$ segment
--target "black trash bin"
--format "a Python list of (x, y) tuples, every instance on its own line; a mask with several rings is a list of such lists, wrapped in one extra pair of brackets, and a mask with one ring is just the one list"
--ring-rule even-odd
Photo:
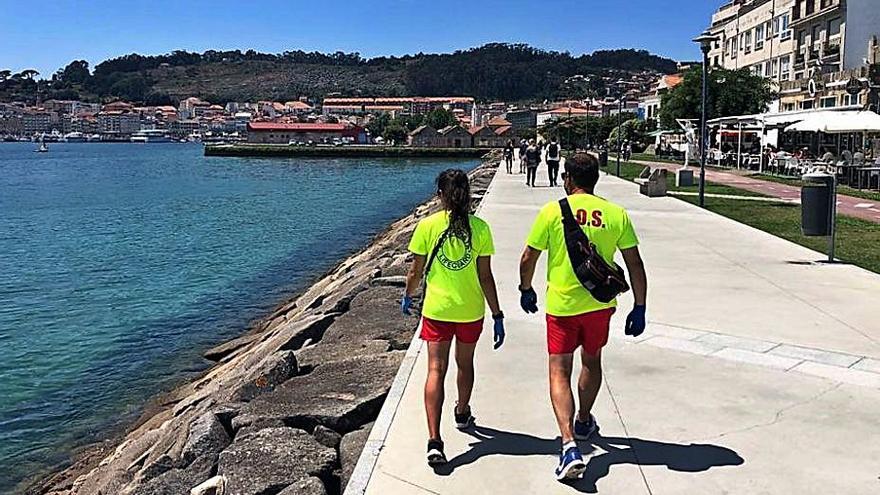
[(606, 150), (601, 150), (599, 154), (599, 161), (600, 167), (607, 167), (608, 163), (608, 151)]
[(809, 174), (803, 176), (804, 184), (801, 192), (802, 214), (802, 233), (806, 236), (832, 236), (833, 226), (834, 202), (834, 177), (826, 174)]

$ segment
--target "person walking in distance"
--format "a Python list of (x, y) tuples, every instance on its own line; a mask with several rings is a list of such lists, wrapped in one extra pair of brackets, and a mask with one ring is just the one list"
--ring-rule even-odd
[(547, 148), (546, 160), (548, 168), (548, 174), (551, 188), (557, 186), (557, 180), (561, 155), (561, 148), (557, 142), (557, 140), (554, 136)]
[(529, 146), (527, 140), (523, 139), (520, 144), (519, 150), (520, 174), (525, 173), (526, 169), (527, 162), (526, 157), (526, 152)]
[[(521, 307), (528, 313), (538, 312), (537, 295), (532, 286), (536, 265), (543, 250), (548, 252), (546, 310), (547, 338), (549, 357), (550, 396), (562, 442), (559, 464), (555, 471), (558, 481), (579, 478), (587, 468), (575, 440), (587, 440), (599, 430), (591, 411), (602, 383), (601, 350), (607, 342), (610, 321), (616, 307), (615, 295), (622, 289), (602, 293), (595, 284), (589, 291), (583, 283), (584, 271), (575, 272), (574, 266), (582, 266), (579, 261), (573, 261), (569, 254), (567, 239), (575, 238), (571, 231), (580, 228), (595, 248), (591, 261), (595, 267), (596, 257), (601, 257), (608, 266), (612, 266), (615, 252), (621, 250), (634, 291), (635, 305), (626, 320), (625, 334), (639, 336), (646, 327), (646, 306), (647, 278), (638, 248), (638, 239), (628, 215), (623, 208), (595, 195), (594, 190), (599, 178), (599, 165), (596, 158), (587, 154), (578, 154), (566, 161), (562, 178), (567, 197), (559, 202), (551, 202), (542, 208), (530, 232), (520, 265)], [(577, 383), (579, 409), (576, 415), (571, 383), (574, 354), (579, 347), (582, 367)]]
[(536, 145), (534, 140), (531, 140), (525, 153), (526, 159), (526, 174), (527, 172), (526, 186), (535, 187), (536, 172), (541, 160), (541, 150)]
[(512, 174), (514, 151), (513, 140), (508, 140), (503, 151), (503, 155), (506, 167), (507, 174)]
[(414, 231), (409, 247), (413, 260), (406, 279), (406, 287), (401, 308), (404, 314), (411, 314), (414, 297), (424, 273), (425, 289), (420, 338), (428, 344), (428, 371), (424, 392), (424, 400), (428, 426), (427, 463), (433, 467), (446, 463), (440, 424), (445, 393), (444, 384), (453, 338), (455, 342), (458, 397), (453, 413), (456, 429), (468, 429), (475, 421), (470, 405), (474, 381), (474, 352), (482, 330), (486, 303), (492, 311), (495, 350), (500, 349), (505, 337), (504, 316), (499, 305), (491, 264), (494, 247), (490, 228), (486, 222), (470, 213), (471, 199), (469, 181), (465, 171), (450, 169), (441, 173), (437, 179), (437, 191), (443, 210), (421, 220)]

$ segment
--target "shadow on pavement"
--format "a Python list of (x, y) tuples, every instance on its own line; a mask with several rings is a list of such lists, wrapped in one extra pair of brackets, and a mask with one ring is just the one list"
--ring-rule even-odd
[[(582, 493), (597, 493), (597, 482), (609, 474), (611, 466), (625, 464), (648, 466), (665, 466), (670, 470), (682, 472), (702, 472), (714, 467), (743, 465), (744, 461), (735, 451), (724, 447), (708, 444), (678, 444), (624, 437), (604, 437), (597, 434), (589, 443), (591, 447), (580, 441), (584, 455), (598, 451), (605, 451), (594, 455), (588, 460), (588, 468), (582, 479), (568, 484)], [(453, 473), (455, 469), (475, 462), (483, 457), (492, 455), (525, 456), (545, 455), (553, 458), (547, 465), (546, 472), (535, 473), (536, 476), (552, 476), (560, 446), (559, 438), (549, 439), (540, 438), (526, 434), (502, 431), (482, 426), (476, 426), (464, 432), (474, 437), (477, 441), (470, 444), (471, 449), (453, 458), (446, 464), (434, 469), (438, 475), (447, 476)]]

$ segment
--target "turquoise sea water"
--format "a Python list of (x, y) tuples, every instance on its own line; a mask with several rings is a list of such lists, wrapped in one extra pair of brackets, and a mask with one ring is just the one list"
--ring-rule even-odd
[(252, 159), (202, 157), (202, 146), (177, 144), (50, 144), (50, 153), (34, 153), (34, 144), (0, 143), (0, 492), (5, 493), (23, 478), (69, 459), (71, 448), (93, 441), (137, 415), (146, 398), (205, 368), (200, 351), (241, 332), (246, 325), (370, 239), (372, 235), (432, 194), (435, 174), (448, 167), (472, 168), (476, 161)]

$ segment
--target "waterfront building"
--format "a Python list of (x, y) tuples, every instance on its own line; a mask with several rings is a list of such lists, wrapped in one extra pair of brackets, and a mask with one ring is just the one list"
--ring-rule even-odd
[(313, 107), (302, 101), (289, 101), (284, 104), (284, 112), (288, 114), (301, 115), (307, 114), (313, 112)]
[(658, 120), (663, 95), (683, 81), (683, 74), (670, 74), (661, 76), (647, 93), (640, 98), (638, 106), (638, 115), (641, 120)]
[(485, 126), (481, 126), (473, 127), (469, 129), (472, 139), (472, 146), (478, 148), (500, 148), (504, 146), (506, 139), (496, 134), (495, 129), (487, 125)]
[(566, 118), (587, 117), (590, 113), (589, 109), (571, 106), (566, 107), (561, 107), (538, 113), (536, 119), (536, 123), (539, 128), (553, 121)]
[(510, 110), (503, 114), (502, 117), (509, 122), (514, 129), (533, 129), (537, 127), (537, 120), (538, 110), (529, 108), (520, 109)]
[(335, 140), (366, 145), (367, 140), (365, 128), (342, 122), (338, 123), (288, 123), (266, 122), (250, 122), (247, 126), (248, 135), (247, 139), (248, 143), (271, 144), (287, 144), (291, 142), (304, 142), (327, 143)]
[(322, 109), (323, 115), (362, 115), (372, 113), (388, 113), (395, 112), (413, 115), (420, 115), (425, 114), (437, 108), (444, 108), (451, 111), (460, 110), (465, 114), (472, 116), (474, 109), (474, 99), (470, 97), (390, 97), (368, 98), (349, 98), (333, 97), (324, 99)]
[(414, 147), (445, 147), (445, 137), (440, 134), (437, 130), (430, 126), (426, 125), (423, 125), (408, 133), (408, 145)]
[[(99, 131), (106, 140), (127, 139), (134, 133), (141, 129), (141, 120), (139, 115), (135, 112), (118, 110), (114, 109), (106, 110), (110, 105), (105, 105), (104, 109), (97, 116), (97, 122)], [(110, 108), (119, 108), (117, 106)]]
[(181, 119), (191, 119), (197, 116), (197, 113), (201, 112), (210, 107), (211, 104), (197, 97), (189, 97), (180, 101), (178, 109), (179, 115)]
[(456, 125), (444, 128), (439, 131), (443, 138), (443, 146), (453, 148), (473, 147), (473, 140), (471, 134), (463, 126)]
[(752, 73), (769, 78), (777, 83), (791, 78), (794, 48), (791, 20), (795, 0), (734, 0), (722, 6), (713, 16), (709, 31), (720, 39), (714, 43), (709, 54), (709, 60), (712, 65), (732, 70), (749, 69)]
[(24, 113), (21, 115), (22, 127), (22, 131), (25, 136), (31, 136), (37, 134), (48, 133), (53, 130), (52, 123), (52, 117), (50, 112), (40, 111), (30, 111)]

